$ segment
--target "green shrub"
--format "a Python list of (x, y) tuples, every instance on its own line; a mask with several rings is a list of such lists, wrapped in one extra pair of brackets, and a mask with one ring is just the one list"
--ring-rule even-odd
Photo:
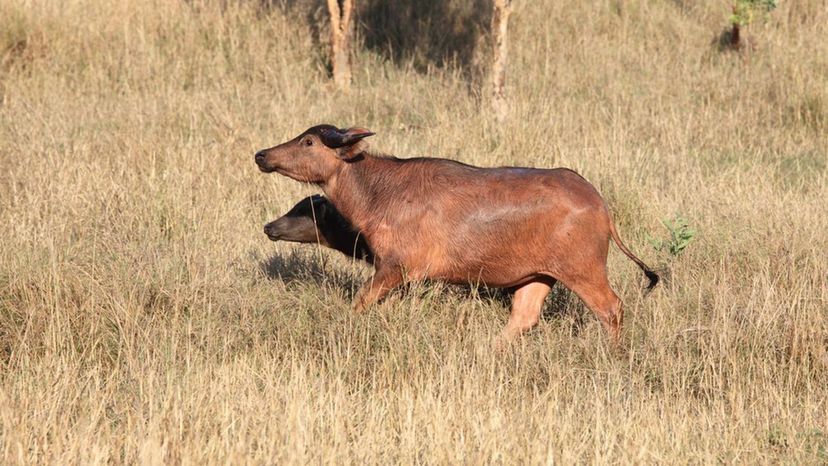
[(673, 258), (678, 256), (685, 250), (695, 237), (697, 233), (694, 229), (690, 228), (689, 223), (686, 219), (677, 214), (672, 221), (666, 219), (661, 222), (669, 232), (669, 238), (665, 239), (658, 239), (652, 238), (648, 233), (647, 239), (657, 252), (667, 251)]

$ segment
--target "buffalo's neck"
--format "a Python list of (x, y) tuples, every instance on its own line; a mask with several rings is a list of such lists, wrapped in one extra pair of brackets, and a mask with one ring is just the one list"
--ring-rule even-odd
[(355, 231), (361, 232), (371, 245), (372, 237), (382, 223), (392, 205), (395, 194), (401, 183), (400, 176), (399, 164), (396, 160), (373, 156), (365, 154), (361, 160), (345, 164), (331, 182), (323, 186), (323, 190), (339, 212), (353, 225)]
[(393, 194), (389, 192), (395, 187), (395, 172), (392, 161), (366, 154), (361, 160), (344, 165), (332, 182), (322, 187), (325, 193), (337, 209), (354, 227), (357, 231), (361, 231), (369, 235), (377, 219), (384, 217), (385, 211)]
[(365, 260), (370, 263), (373, 263), (373, 254), (368, 246), (364, 237), (355, 230), (354, 226), (338, 213), (334, 211), (330, 211), (325, 225), (334, 225), (335, 227), (327, 229), (331, 237), (326, 238), (331, 247), (352, 258)]
[(344, 235), (338, 239), (342, 240), (334, 244), (334, 248), (349, 257), (355, 259), (363, 260), (371, 264), (374, 264), (374, 256), (373, 252), (362, 235), (357, 233), (350, 235)]

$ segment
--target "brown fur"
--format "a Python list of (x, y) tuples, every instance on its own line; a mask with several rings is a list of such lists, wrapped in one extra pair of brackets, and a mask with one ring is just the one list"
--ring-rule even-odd
[(577, 173), (568, 169), (498, 168), (480, 168), (445, 159), (431, 158), (399, 159), (368, 154), (361, 139), (374, 134), (360, 127), (342, 131), (328, 124), (313, 127), (292, 140), (256, 154), (256, 161), (263, 172), (275, 171), (297, 180), (318, 184), (338, 210), (363, 234), (376, 257), (376, 273), (358, 293), (354, 307), (361, 310), (381, 298), (405, 279), (438, 279), (453, 283), (479, 283), (494, 287), (516, 287), (510, 320), (502, 335), (507, 340), (532, 327), (538, 320), (543, 300), (557, 280), (579, 295), (597, 315), (615, 341), (619, 338), (623, 314), (620, 300), (609, 286), (606, 271), (609, 237), (613, 238), (620, 248), (645, 271), (653, 288), (659, 277), (623, 246), (613, 225), (608, 208), (596, 189)]

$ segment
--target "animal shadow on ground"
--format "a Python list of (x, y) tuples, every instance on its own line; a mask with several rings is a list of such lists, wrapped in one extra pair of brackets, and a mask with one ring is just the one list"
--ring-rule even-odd
[(282, 281), (287, 285), (302, 283), (312, 283), (319, 286), (327, 285), (343, 291), (348, 298), (352, 298), (362, 284), (363, 279), (356, 270), (351, 271), (330, 264), (331, 260), (324, 256), (301, 253), (295, 251), (284, 254), (277, 254), (259, 262), (259, 268), (269, 279)]
[[(366, 278), (356, 270), (351, 270), (331, 264), (331, 260), (323, 255), (303, 253), (300, 249), (282, 254), (276, 254), (259, 262), (260, 271), (270, 280), (282, 280), (286, 285), (311, 283), (319, 287), (330, 286), (342, 292), (346, 298), (352, 299)], [(572, 305), (572, 301), (579, 299), (562, 285), (556, 284), (547, 298), (542, 313), (542, 318), (547, 321), (558, 319), (566, 315), (571, 315), (573, 323), (571, 330), (573, 335), (579, 334), (584, 326), (584, 313), (581, 307)], [(440, 285), (426, 281), (424, 285), (443, 286), (442, 294), (456, 296), (462, 299), (479, 299), (495, 302), (503, 306), (505, 312), (509, 312), (514, 290), (470, 285)], [(414, 284), (405, 284), (395, 290), (394, 294), (417, 292), (417, 287), (412, 288)]]
[[(558, 282), (552, 289), (544, 303), (541, 318), (546, 321), (558, 320), (567, 315), (571, 318), (571, 332), (574, 336), (580, 333), (585, 323), (583, 306), (578, 306), (579, 298)], [(498, 288), (478, 287), (470, 285), (457, 285), (449, 289), (448, 293), (455, 293), (468, 298), (475, 298), (498, 303), (504, 307), (504, 312), (510, 312), (515, 288)]]
[[(264, 260), (259, 260), (259, 269), (269, 280), (281, 280), (287, 285), (302, 283), (310, 283), (320, 286), (328, 285), (343, 291), (347, 297), (352, 298), (363, 283), (365, 277), (355, 270), (351, 270), (330, 264), (331, 260), (323, 255), (302, 253), (299, 249), (283, 254), (276, 254)], [(421, 285), (430, 286), (442, 286), (442, 292), (447, 295), (460, 296), (467, 299), (476, 298), (495, 301), (507, 307), (510, 306), (513, 292), (509, 290), (463, 285), (439, 284), (425, 280)], [(406, 283), (396, 288), (395, 293), (417, 293), (418, 286), (414, 283)]]
[(579, 298), (560, 283), (556, 283), (546, 300), (542, 312), (542, 319), (546, 321), (559, 320), (563, 317), (569, 316), (572, 320), (570, 332), (574, 336), (580, 334), (585, 324), (585, 314), (583, 306), (575, 305), (580, 302)]

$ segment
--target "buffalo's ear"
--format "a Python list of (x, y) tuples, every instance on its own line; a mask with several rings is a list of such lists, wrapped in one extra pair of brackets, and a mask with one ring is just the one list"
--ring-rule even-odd
[(365, 128), (355, 127), (344, 130), (327, 130), (321, 133), (321, 140), (329, 148), (337, 149), (338, 156), (345, 160), (349, 160), (355, 157), (367, 149), (367, 143), (361, 140), (376, 134)]
[(346, 135), (345, 139), (349, 141), (346, 146), (339, 149), (339, 157), (344, 160), (351, 160), (367, 150), (369, 145), (368, 142), (363, 140), (365, 138), (376, 134), (365, 128), (356, 127), (346, 130)]
[(350, 128), (344, 131), (344, 140), (345, 144), (351, 144), (364, 138), (370, 136), (375, 135), (375, 133), (365, 128), (359, 127)]
[(320, 215), (320, 213), (324, 214), (329, 205), (329, 201), (323, 195), (315, 194), (308, 198), (310, 199), (312, 208), (316, 214), (314, 215)]

